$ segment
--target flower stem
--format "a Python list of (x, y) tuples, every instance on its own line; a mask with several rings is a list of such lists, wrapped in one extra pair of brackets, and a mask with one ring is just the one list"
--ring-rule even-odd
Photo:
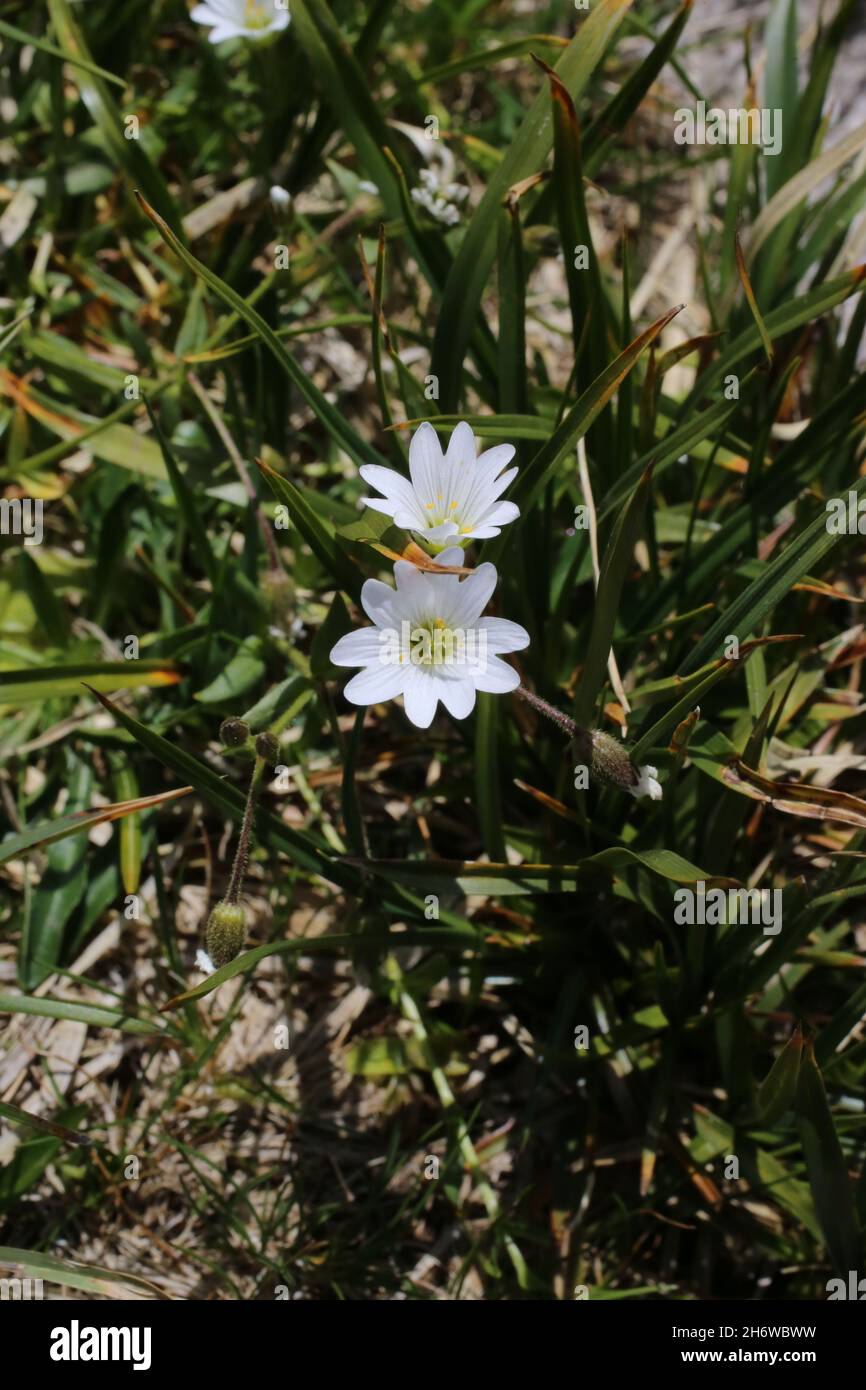
[(514, 693), (518, 695), (557, 726), (569, 739), (575, 739), (581, 731), (580, 727), (569, 717), (544, 700), (522, 686), (518, 686)]
[(242, 886), (248, 860), (255, 805), (260, 782), (264, 771), (265, 763), (264, 759), (256, 758), (247, 797), (238, 843), (228, 888), (223, 901), (229, 904), (237, 904)]

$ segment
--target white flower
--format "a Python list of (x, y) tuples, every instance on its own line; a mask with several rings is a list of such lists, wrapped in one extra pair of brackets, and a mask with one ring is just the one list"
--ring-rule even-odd
[[(466, 718), (473, 709), (477, 690), (504, 694), (519, 685), (518, 671), (501, 659), (501, 654), (523, 649), (530, 643), (526, 629), (509, 620), (480, 616), (495, 587), (498, 575), (493, 564), (485, 563), (462, 581), (455, 575), (428, 573), (401, 559), (394, 566), (396, 590), (380, 580), (367, 580), (361, 591), (361, 604), (374, 625), (340, 637), (329, 655), (334, 665), (363, 668), (345, 686), (344, 696), (356, 705), (367, 705), (402, 695), (407, 718), (419, 728), (429, 728), (440, 700), (456, 719)], [(459, 565), (464, 557), (460, 547), (446, 549), (438, 559), (442, 565)]]
[(279, 185), (274, 185), (270, 188), (269, 197), (273, 207), (276, 212), (281, 213), (287, 211), (291, 205), (291, 196), (285, 188)]
[(502, 526), (519, 517), (519, 509), (514, 503), (498, 500), (518, 472), (517, 467), (501, 472), (516, 453), (512, 444), (497, 445), (476, 457), (476, 439), (468, 423), (460, 422), (453, 432), (444, 456), (434, 426), (425, 421), (412, 438), (409, 451), (410, 481), (397, 472), (379, 465), (362, 465), (360, 475), (384, 496), (362, 499), (366, 505), (393, 518), (395, 525), (416, 532), (435, 546), (498, 536)]
[(412, 188), (411, 193), (412, 200), (427, 210), (434, 219), (450, 226), (456, 225), (460, 219), (459, 204), (463, 202), (469, 193), (468, 187), (452, 182), (446, 182), (434, 169), (426, 168), (420, 171), (421, 188)]
[(203, 949), (199, 949), (196, 954), (196, 967), (205, 974), (210, 975), (214, 973), (216, 968), (209, 956)]
[(649, 764), (638, 769), (640, 779), (636, 786), (627, 788), (634, 797), (648, 796), (653, 800), (661, 800), (663, 794), (661, 785), (657, 779), (657, 769)]
[(205, 0), (193, 7), (190, 16), (192, 20), (204, 25), (211, 26), (210, 41), (216, 43), (235, 38), (260, 39), (283, 30), (290, 24), (290, 17), (287, 0), (268, 0)]

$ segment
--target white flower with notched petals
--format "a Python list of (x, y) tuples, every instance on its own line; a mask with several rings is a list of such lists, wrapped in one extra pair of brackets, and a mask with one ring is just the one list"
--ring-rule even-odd
[(279, 4), (276, 0), (205, 0), (192, 8), (190, 16), (193, 21), (211, 27), (210, 41), (216, 43), (235, 38), (261, 39), (281, 31), (289, 25), (291, 18), (286, 0)]
[(497, 445), (476, 456), (476, 439), (470, 426), (463, 421), (455, 427), (444, 456), (434, 426), (424, 421), (411, 440), (409, 452), (410, 481), (394, 470), (376, 465), (365, 465), (360, 468), (361, 477), (383, 495), (379, 498), (362, 498), (365, 505), (392, 517), (396, 525), (415, 532), (435, 547), (498, 536), (502, 527), (519, 517), (519, 508), (512, 502), (499, 500), (518, 472), (518, 468), (504, 469), (516, 453), (513, 445)]
[(661, 800), (663, 794), (661, 785), (657, 779), (657, 769), (649, 765), (638, 768), (639, 782), (634, 786), (629, 788), (630, 793), (636, 798), (648, 796), (653, 800)]
[[(334, 665), (363, 668), (345, 686), (345, 698), (359, 706), (403, 696), (406, 716), (419, 728), (429, 728), (440, 700), (456, 719), (466, 718), (473, 710), (477, 690), (504, 694), (519, 686), (518, 672), (500, 657), (528, 646), (530, 637), (523, 627), (509, 620), (480, 616), (496, 586), (497, 572), (493, 564), (485, 563), (462, 581), (457, 575), (424, 572), (402, 559), (394, 565), (395, 589), (380, 580), (367, 580), (361, 591), (361, 604), (374, 625), (348, 634), (338, 640), (329, 656)], [(464, 552), (454, 546), (437, 557), (441, 565), (461, 565)]]

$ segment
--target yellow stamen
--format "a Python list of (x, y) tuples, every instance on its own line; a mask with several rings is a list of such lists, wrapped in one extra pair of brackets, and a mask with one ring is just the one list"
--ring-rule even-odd
[(248, 28), (258, 28), (267, 27), (269, 20), (265, 7), (260, 0), (246, 0), (244, 14), (245, 23)]

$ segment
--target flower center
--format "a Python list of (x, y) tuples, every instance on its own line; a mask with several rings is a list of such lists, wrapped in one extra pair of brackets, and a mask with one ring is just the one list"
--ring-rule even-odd
[[(438, 493), (436, 498), (424, 503), (425, 510), (432, 514), (428, 518), (431, 526), (437, 526), (446, 521), (453, 521), (459, 525), (460, 519), (456, 514), (459, 503), (455, 500), (445, 501), (442, 493)], [(463, 532), (472, 528), (460, 527)]]
[(270, 17), (262, 0), (246, 0), (244, 14), (244, 22), (246, 27), (252, 29), (266, 28), (270, 23)]
[(460, 666), (477, 661), (484, 654), (485, 634), (474, 629), (450, 628), (442, 617), (438, 616), (417, 623), (406, 633), (404, 628), (404, 643), (408, 639), (408, 653), (404, 645), (399, 660), (404, 661), (408, 658), (412, 665), (424, 667), (430, 669), (451, 666)]

